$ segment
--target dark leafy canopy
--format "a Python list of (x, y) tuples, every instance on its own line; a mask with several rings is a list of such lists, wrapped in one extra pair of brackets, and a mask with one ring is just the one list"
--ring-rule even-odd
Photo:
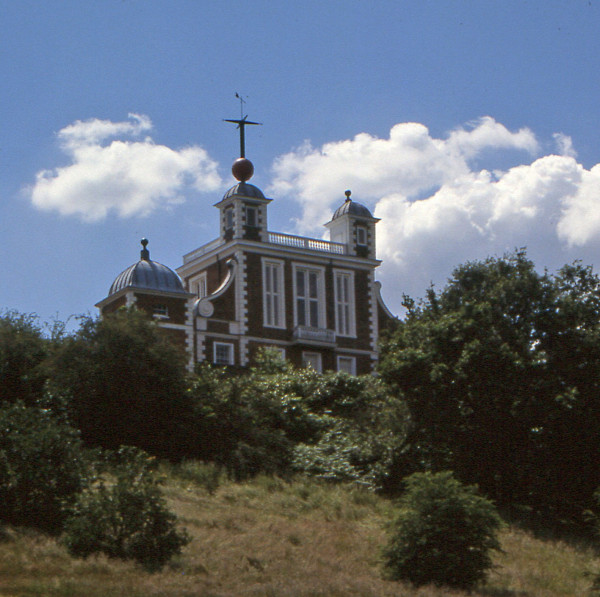
[(177, 456), (182, 448), (178, 444), (177, 422), (182, 416), (186, 374), (184, 355), (162, 334), (160, 329), (141, 312), (134, 310), (122, 310), (101, 319), (84, 319), (77, 333), (64, 339), (52, 360), (50, 369), (53, 390), (67, 395), (73, 423), (81, 430), (83, 440), (88, 444), (114, 450), (121, 445), (132, 445), (164, 457)]
[(507, 256), (468, 263), (456, 269), (447, 286), (440, 292), (430, 289), (425, 300), (418, 304), (407, 298), (408, 315), (384, 346), (381, 370), (384, 378), (402, 392), (407, 401), (411, 419), (409, 448), (396, 463), (398, 471), (452, 469), (466, 482), (474, 482), (500, 502), (517, 502), (549, 506), (565, 511), (578, 511), (591, 500), (594, 490), (600, 483), (600, 470), (596, 465), (600, 456), (600, 411), (598, 407), (600, 376), (600, 282), (590, 268), (577, 264), (566, 266), (555, 275), (539, 274), (522, 251)]
[(88, 462), (84, 455), (77, 431), (62, 422), (58, 421), (47, 411), (18, 403), (13, 405), (6, 405), (0, 408), (0, 520), (13, 524), (29, 526), (52, 532), (59, 531), (66, 515), (66, 510), (89, 480)]
[(35, 316), (10, 311), (0, 315), (0, 404), (21, 401), (32, 406), (42, 396), (45, 379), (42, 364), (48, 353), (48, 342), (43, 336), (42, 330)]
[(492, 503), (479, 495), (475, 486), (463, 486), (448, 472), (434, 473), (415, 473), (406, 480), (407, 488), (399, 503), (399, 513), (393, 525), (391, 539), (385, 551), (386, 568), (393, 579), (410, 581), (417, 585), (432, 583), (465, 589), (469, 589), (484, 579), (488, 570), (492, 568), (491, 551), (500, 549), (496, 534), (501, 521)]

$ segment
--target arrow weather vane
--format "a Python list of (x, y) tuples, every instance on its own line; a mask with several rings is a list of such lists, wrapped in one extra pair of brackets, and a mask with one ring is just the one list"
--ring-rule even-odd
[(261, 125), (262, 123), (255, 122), (247, 120), (247, 115), (243, 117), (243, 108), (245, 101), (236, 91), (235, 95), (240, 101), (240, 119), (224, 119), (224, 121), (237, 124), (240, 132), (240, 157), (245, 159), (245, 125)]

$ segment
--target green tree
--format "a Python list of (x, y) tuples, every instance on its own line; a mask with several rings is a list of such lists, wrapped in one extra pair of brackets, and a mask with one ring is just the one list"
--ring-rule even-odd
[(35, 315), (19, 313), (15, 311), (9, 311), (0, 315), (0, 404), (22, 401), (27, 404), (32, 405), (42, 396), (45, 379), (45, 375), (41, 365), (47, 356), (48, 350), (48, 341), (44, 338), (42, 330)]
[(46, 410), (17, 403), (0, 407), (0, 519), (11, 524), (29, 526), (52, 532), (60, 530), (66, 515), (66, 510), (89, 480), (89, 467), (76, 430), (57, 420)]
[(100, 319), (85, 318), (75, 334), (64, 339), (49, 363), (52, 390), (68, 397), (70, 415), (74, 424), (81, 430), (82, 438), (87, 444), (108, 449), (115, 449), (122, 445), (136, 446), (152, 454), (168, 457), (178, 457), (182, 451), (176, 426), (185, 414), (184, 394), (186, 381), (185, 356), (143, 312), (133, 309), (116, 312)]
[(161, 481), (153, 471), (152, 459), (139, 450), (130, 447), (120, 449), (110, 470), (110, 474), (100, 478), (94, 485), (84, 490), (73, 507), (71, 513), (65, 524), (64, 542), (72, 554), (81, 557), (86, 557), (94, 553), (102, 552), (111, 557), (135, 560), (151, 571), (158, 570), (173, 556), (179, 553), (190, 540), (186, 532), (176, 529), (176, 516), (168, 510), (160, 489)]
[(406, 480), (406, 491), (400, 499), (398, 516), (392, 526), (392, 535), (384, 554), (386, 568), (391, 578), (398, 580), (407, 580), (417, 585), (430, 583), (464, 589), (470, 589), (483, 580), (492, 566), (491, 552), (500, 548), (496, 535), (501, 521), (492, 503), (478, 494), (476, 487), (463, 485), (449, 472), (433, 473), (415, 473)]
[[(384, 346), (380, 372), (405, 398), (410, 412), (411, 428), (406, 451), (395, 460), (399, 476), (415, 470), (454, 470), (461, 480), (476, 483), (498, 502), (517, 502), (579, 510), (589, 501), (600, 477), (592, 465), (599, 453), (600, 416), (596, 407), (600, 366), (598, 335), (600, 283), (590, 269), (577, 264), (563, 268), (557, 275), (539, 274), (522, 250), (504, 257), (464, 264), (455, 270), (446, 287), (439, 292), (431, 288), (422, 302), (405, 299), (408, 313)], [(574, 482), (569, 488), (564, 485), (565, 475)]]

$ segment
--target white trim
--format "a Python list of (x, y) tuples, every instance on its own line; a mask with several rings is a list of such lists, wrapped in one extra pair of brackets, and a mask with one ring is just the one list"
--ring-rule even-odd
[[(337, 372), (343, 371), (348, 373), (351, 375), (356, 375), (356, 359), (354, 356), (342, 355), (337, 355)], [(345, 360), (349, 363), (349, 367), (342, 367), (340, 362)]]
[[(322, 373), (322, 354), (319, 352), (306, 351), (302, 351), (302, 363), (303, 367), (308, 368), (309, 365), (314, 370), (318, 373)], [(316, 357), (314, 360), (314, 363), (310, 360)]]
[[(271, 328), (286, 329), (285, 306), (284, 261), (280, 260), (262, 257), (261, 259), (262, 267), (262, 292), (263, 314), (263, 326)], [(273, 283), (273, 271), (275, 271), (277, 279), (275, 286)], [(273, 298), (277, 298), (277, 308), (273, 308)], [(271, 288), (267, 288), (267, 279), (270, 278), (271, 284)], [(268, 323), (275, 318), (276, 323)], [(270, 268), (271, 274), (267, 275)]]
[[(234, 343), (213, 342), (213, 364), (222, 365), (233, 365), (235, 361), (234, 352)], [(222, 348), (226, 346), (228, 353), (227, 358), (227, 362), (217, 361), (217, 352), (218, 348)]]
[[(325, 268), (322, 266), (318, 266), (310, 263), (292, 262), (293, 286), (294, 320), (294, 327), (301, 325), (305, 325), (310, 327), (327, 328), (325, 298)], [(305, 319), (304, 323), (299, 324), (298, 319), (298, 314), (297, 273), (299, 270), (307, 272), (317, 272), (317, 320), (317, 326), (313, 325)], [(308, 288), (308, 276), (305, 276), (305, 287)], [(305, 314), (309, 313), (309, 307), (305, 307)]]
[[(356, 338), (355, 291), (355, 284), (354, 271), (348, 270), (333, 269), (334, 302), (335, 328), (336, 336), (354, 338)], [(347, 279), (346, 297), (340, 296), (338, 288), (338, 279)], [(347, 321), (343, 321), (346, 316), (340, 317), (340, 307), (346, 305), (348, 310), (347, 317)], [(342, 301), (345, 297), (346, 301)]]
[(245, 366), (248, 364), (248, 345), (245, 336), (248, 330), (248, 295), (247, 274), (246, 257), (243, 251), (236, 251), (235, 255), (239, 268), (239, 274), (236, 278), (235, 292), (236, 308), (236, 319), (239, 323), (239, 333), (241, 337), (239, 345), (240, 357), (240, 365)]
[(188, 283), (189, 287), (189, 291), (193, 294), (199, 299), (204, 298), (208, 296), (207, 277), (207, 272), (206, 270), (195, 276), (190, 277)]

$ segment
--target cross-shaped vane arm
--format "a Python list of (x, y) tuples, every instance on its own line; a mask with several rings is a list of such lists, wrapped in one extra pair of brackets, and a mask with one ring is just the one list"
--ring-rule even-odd
[(245, 125), (261, 125), (262, 123), (255, 122), (247, 120), (247, 116), (245, 116), (241, 119), (224, 119), (224, 121), (237, 124), (240, 132), (240, 157), (245, 159)]

